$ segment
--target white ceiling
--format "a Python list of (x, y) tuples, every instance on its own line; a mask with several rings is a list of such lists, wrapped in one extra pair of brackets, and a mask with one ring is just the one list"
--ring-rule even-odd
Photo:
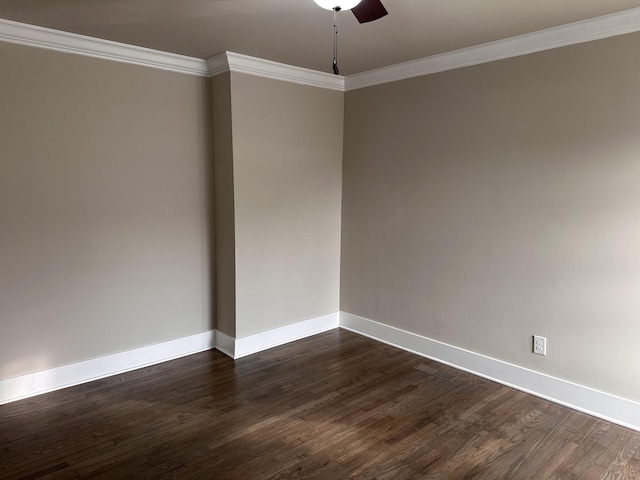
[[(326, 72), (331, 72), (333, 29), (332, 12), (320, 8), (311, 0), (0, 0), (0, 18), (206, 59), (225, 50)], [(340, 12), (339, 17), (339, 62), (341, 73), (347, 75), (546, 28), (639, 7), (640, 0), (382, 0), (390, 15), (371, 23), (359, 24), (350, 12)]]

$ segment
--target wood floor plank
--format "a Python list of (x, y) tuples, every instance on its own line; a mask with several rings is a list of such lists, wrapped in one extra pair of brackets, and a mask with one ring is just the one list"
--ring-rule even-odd
[(297, 478), (339, 480), (485, 479), (640, 480), (640, 433), (629, 430), (352, 333), (337, 329), (234, 361), (216, 351), (205, 352), (33, 398), (0, 406), (0, 476), (1, 480), (136, 479), (180, 479), (261, 480)]

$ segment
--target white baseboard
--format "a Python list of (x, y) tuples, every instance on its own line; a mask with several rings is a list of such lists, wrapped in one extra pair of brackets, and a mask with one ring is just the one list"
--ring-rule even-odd
[(211, 349), (215, 344), (215, 330), (209, 331), (157, 344), (151, 345), (75, 363), (6, 379), (0, 381), (0, 404), (7, 403), (102, 378), (118, 374), (192, 354)]
[(218, 331), (213, 330), (161, 343), (36, 372), (6, 379), (0, 381), (0, 405), (125, 372), (215, 348), (230, 357), (236, 359), (338, 327), (340, 313), (336, 312), (253, 335), (237, 339)]
[(542, 398), (632, 429), (640, 431), (640, 404), (589, 388), (466, 350), (436, 341), (425, 337), (344, 312), (340, 312), (340, 327), (405, 350), (434, 360)]
[(337, 312), (238, 339), (213, 330), (153, 345), (16, 377), (0, 380), (0, 404), (7, 403), (159, 363), (214, 348), (235, 359), (336, 328), (340, 327), (388, 344), (537, 396), (629, 428), (640, 431), (640, 404), (632, 401), (563, 380), (430, 339), (419, 335), (344, 312)]
[(336, 312), (299, 322), (241, 338), (234, 338), (217, 331), (216, 348), (232, 358), (236, 359), (274, 347), (320, 333), (339, 327), (339, 313)]
[(216, 331), (215, 345), (215, 349), (232, 358), (234, 358), (234, 354), (235, 338), (223, 333), (224, 332)]

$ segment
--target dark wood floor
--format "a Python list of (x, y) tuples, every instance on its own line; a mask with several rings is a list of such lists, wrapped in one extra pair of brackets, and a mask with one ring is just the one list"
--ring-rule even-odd
[(336, 330), (234, 361), (214, 350), (0, 407), (0, 477), (4, 479), (282, 479), (286, 478), (403, 480), (410, 479), (640, 479), (640, 434), (342, 330)]

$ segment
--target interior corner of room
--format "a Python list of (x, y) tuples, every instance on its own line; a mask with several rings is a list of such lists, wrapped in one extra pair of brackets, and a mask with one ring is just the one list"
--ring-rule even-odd
[[(640, 161), (639, 33), (632, 33), (351, 89), (349, 76), (337, 88), (273, 78), (229, 69), (213, 76), (156, 68), (4, 41), (0, 43), (0, 330), (0, 403), (214, 347), (235, 358), (331, 328), (342, 327), (640, 430), (638, 319), (640, 315)], [(547, 338), (546, 356), (532, 354), (532, 334)]]

